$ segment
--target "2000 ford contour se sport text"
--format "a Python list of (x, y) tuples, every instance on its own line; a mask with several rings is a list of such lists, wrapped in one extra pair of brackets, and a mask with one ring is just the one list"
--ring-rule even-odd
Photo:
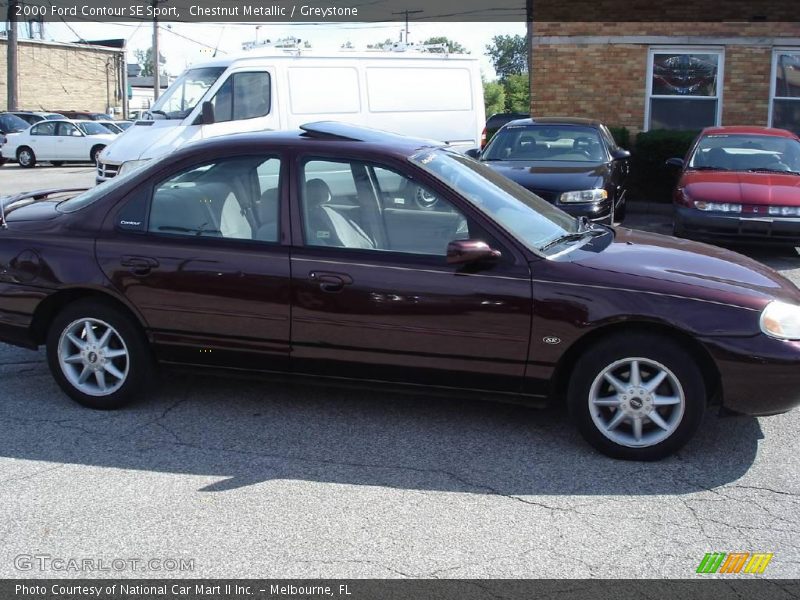
[(32, 349), (45, 343), (51, 372), (63, 390), (80, 404), (99, 409), (119, 408), (140, 392), (159, 363), (267, 372), (431, 387), (537, 404), (566, 402), (579, 431), (596, 449), (616, 458), (651, 460), (669, 455), (690, 439), (710, 406), (729, 414), (768, 415), (785, 412), (800, 402), (800, 290), (769, 268), (730, 251), (675, 238), (600, 225), (568, 215), (488, 167), (439, 144), (331, 122), (306, 124), (301, 131), (234, 135), (193, 144), (81, 194), (44, 191), (4, 198), (0, 250), (0, 340)]

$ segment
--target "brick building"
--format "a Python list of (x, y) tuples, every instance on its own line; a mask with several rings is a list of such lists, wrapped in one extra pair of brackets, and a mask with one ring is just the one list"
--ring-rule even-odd
[[(78, 44), (22, 39), (18, 43), (18, 110), (85, 110), (93, 112), (106, 112), (110, 109), (121, 115), (125, 85), (125, 63), (124, 48), (112, 47), (96, 44)], [(0, 37), (0, 110), (7, 109), (7, 40)]]
[(743, 124), (781, 127), (800, 132), (800, 22), (627, 22), (534, 22), (531, 43), (531, 108), (534, 115), (597, 117), (611, 126), (625, 126), (633, 132), (654, 129), (697, 129), (711, 125)]

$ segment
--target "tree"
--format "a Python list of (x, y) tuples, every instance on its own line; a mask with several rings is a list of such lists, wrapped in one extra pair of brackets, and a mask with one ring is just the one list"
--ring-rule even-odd
[(521, 35), (499, 35), (492, 38), (492, 43), (486, 46), (486, 52), (489, 56), (492, 62), (499, 79), (503, 82), (511, 75), (520, 74), (528, 71), (527, 58), (527, 45), (525, 36)]
[(483, 81), (484, 93), (485, 112), (487, 117), (493, 114), (505, 112), (506, 93), (503, 85), (495, 81), (487, 82)]
[(460, 54), (469, 54), (469, 51), (461, 44), (444, 36), (436, 36), (428, 39), (421, 43), (424, 45), (433, 44), (445, 44), (447, 48), (447, 53)]
[[(136, 59), (141, 68), (140, 75), (144, 77), (153, 76), (154, 72), (152, 56), (152, 48), (148, 48), (145, 50), (137, 50), (133, 53)], [(163, 66), (166, 62), (166, 59), (162, 53), (159, 53), (159, 64), (161, 68), (161, 75), (167, 75), (163, 70)]]
[(512, 74), (507, 77), (503, 85), (505, 89), (505, 104), (507, 112), (530, 113), (531, 109), (530, 100), (530, 83), (529, 76), (527, 72), (516, 74)]

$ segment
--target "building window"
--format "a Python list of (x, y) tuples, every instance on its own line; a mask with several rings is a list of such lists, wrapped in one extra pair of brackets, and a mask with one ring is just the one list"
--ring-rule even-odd
[(721, 83), (723, 79), (724, 56), (722, 50), (712, 50), (704, 48), (691, 49), (651, 48), (649, 52), (647, 78), (647, 101), (645, 115), (645, 129), (696, 130), (719, 124), (721, 112)]
[(796, 133), (800, 132), (800, 49), (788, 50), (777, 49), (773, 53), (771, 87), (770, 126), (790, 130)]

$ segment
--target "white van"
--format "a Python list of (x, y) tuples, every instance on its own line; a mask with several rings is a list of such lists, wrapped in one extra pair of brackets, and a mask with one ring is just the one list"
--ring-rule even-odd
[(343, 52), (328, 54), (294, 50), (277, 53), (274, 49), (268, 54), (248, 53), (190, 67), (170, 86), (148, 112), (146, 120), (139, 120), (102, 152), (98, 162), (98, 183), (195, 140), (239, 132), (293, 129), (308, 121), (332, 120), (351, 123), (411, 136), (443, 141), (453, 145), (478, 146), (485, 119), (482, 85), (478, 60), (470, 56), (414, 52)]

